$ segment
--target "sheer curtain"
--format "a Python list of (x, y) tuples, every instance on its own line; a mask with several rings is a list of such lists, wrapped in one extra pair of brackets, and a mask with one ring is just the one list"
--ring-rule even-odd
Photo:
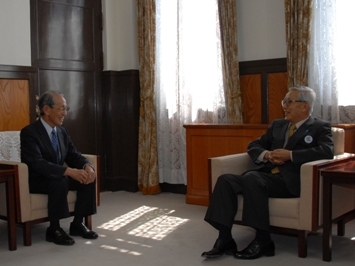
[(217, 0), (156, 0), (157, 11), (156, 54), (156, 90), (157, 128), (159, 177), (160, 183), (181, 184), (186, 184), (186, 132), (182, 125), (195, 122), (206, 123), (227, 123), (225, 108), (223, 85), (223, 78), (221, 68), (221, 47)]
[(309, 77), (309, 86), (315, 89), (317, 95), (317, 99), (314, 110), (314, 116), (327, 120), (334, 124), (341, 123), (355, 123), (355, 92), (354, 88), (353, 75), (355, 68), (353, 63), (355, 59), (355, 35), (352, 33), (355, 26), (355, 16), (352, 14), (355, 9), (355, 1), (335, 0), (313, 0), (313, 20), (311, 28), (312, 33), (310, 52)]
[(337, 60), (335, 51), (336, 39), (336, 0), (313, 0), (313, 17), (311, 27), (310, 59), (309, 62), (309, 79), (308, 77), (309, 86), (314, 89), (317, 94), (317, 98), (314, 107), (313, 116), (326, 120), (334, 124), (339, 123), (338, 92), (337, 70), (336, 63)]

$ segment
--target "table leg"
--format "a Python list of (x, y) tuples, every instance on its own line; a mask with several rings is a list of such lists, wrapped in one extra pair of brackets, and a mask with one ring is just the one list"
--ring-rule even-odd
[(323, 175), (323, 237), (322, 241), (323, 249), (323, 261), (331, 261), (332, 236), (332, 226), (331, 228), (332, 222), (332, 187), (330, 177), (324, 177)]
[(9, 177), (7, 183), (6, 181), (7, 206), (7, 210), (8, 228), (8, 232), (9, 250), (13, 251), (17, 249), (16, 236), (16, 232), (15, 213), (15, 209), (14, 198), (15, 200), (14, 191), (14, 180), (12, 176), (10, 179)]

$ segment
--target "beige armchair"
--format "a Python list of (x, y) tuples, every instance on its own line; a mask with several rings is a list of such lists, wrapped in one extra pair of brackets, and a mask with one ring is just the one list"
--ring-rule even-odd
[[(29, 194), (28, 175), (28, 166), (20, 161), (20, 131), (4, 131), (0, 133), (0, 169), (6, 169), (10, 165), (14, 165), (16, 170), (15, 185), (15, 190), (16, 200), (15, 204), (16, 208), (16, 223), (23, 227), (24, 246), (31, 246), (31, 226), (35, 224), (48, 221), (47, 202), (48, 202), (47, 195), (39, 194)], [(100, 171), (99, 156), (93, 155), (83, 154), (95, 168), (97, 173), (97, 180), (96, 184), (97, 192), (97, 206), (99, 206), (100, 199), (99, 189)], [(5, 219), (7, 214), (6, 207), (5, 187), (4, 184), (0, 184), (0, 218)], [(68, 198), (69, 210), (72, 216), (73, 214), (76, 198), (76, 191), (69, 191)], [(92, 229), (92, 221), (91, 216), (85, 217), (85, 223), (88, 228)]]
[[(322, 224), (322, 213), (321, 190), (322, 182), (318, 172), (329, 160), (318, 160), (301, 165), (301, 194), (299, 198), (282, 199), (278, 198), (269, 198), (270, 218), (270, 222), (273, 232), (278, 233), (289, 234), (298, 236), (298, 257), (307, 257), (307, 237), (310, 232), (314, 232), (321, 228)], [(256, 166), (247, 153), (236, 154), (212, 158), (209, 159), (209, 168), (211, 193), (219, 176), (226, 173), (241, 174), (249, 169), (255, 168)], [(355, 208), (355, 189), (343, 186), (333, 186), (333, 219), (338, 222), (338, 234), (343, 234), (343, 226), (346, 221), (346, 215)], [(354, 155), (344, 153), (344, 136), (345, 134), (343, 129), (333, 127), (332, 131), (334, 142), (334, 160), (339, 159), (343, 159)], [(241, 223), (243, 204), (243, 197), (241, 194), (238, 198), (238, 211), (235, 220), (236, 225)]]

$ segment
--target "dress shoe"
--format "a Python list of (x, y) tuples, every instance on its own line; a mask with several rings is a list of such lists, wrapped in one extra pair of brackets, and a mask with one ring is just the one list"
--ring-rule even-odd
[(237, 252), (237, 246), (234, 240), (235, 239), (233, 239), (226, 241), (221, 239), (217, 239), (214, 245), (212, 250), (203, 252), (201, 256), (203, 257), (210, 258), (216, 258), (221, 256), (224, 254), (228, 254), (232, 255), (236, 250)]
[(249, 260), (258, 258), (265, 255), (265, 256), (270, 257), (275, 255), (275, 246), (273, 241), (266, 245), (262, 246), (260, 244), (257, 240), (253, 240), (245, 249), (239, 252), (234, 252), (234, 257), (240, 259), (244, 259)]
[(59, 228), (55, 230), (53, 230), (49, 228), (47, 228), (46, 235), (46, 241), (56, 243), (54, 244), (61, 245), (72, 245), (75, 243), (74, 239), (73, 239), (66, 234), (62, 228)]
[(78, 224), (78, 225), (71, 223), (70, 226), (70, 235), (75, 236), (80, 236), (86, 239), (96, 239), (98, 238), (98, 234), (96, 232), (92, 231), (86, 227), (83, 223)]

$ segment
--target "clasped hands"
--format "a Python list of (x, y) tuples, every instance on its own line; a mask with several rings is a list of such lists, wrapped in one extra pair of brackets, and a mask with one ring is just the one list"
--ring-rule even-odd
[(89, 166), (87, 166), (86, 165), (85, 170), (81, 169), (70, 168), (68, 167), (65, 172), (64, 175), (68, 176), (72, 178), (82, 184), (89, 184), (93, 182), (96, 178), (96, 174), (94, 170)]
[(282, 149), (277, 149), (273, 151), (269, 151), (265, 153), (264, 158), (271, 162), (272, 164), (279, 165), (283, 164), (287, 161), (291, 159), (291, 152), (290, 150)]

